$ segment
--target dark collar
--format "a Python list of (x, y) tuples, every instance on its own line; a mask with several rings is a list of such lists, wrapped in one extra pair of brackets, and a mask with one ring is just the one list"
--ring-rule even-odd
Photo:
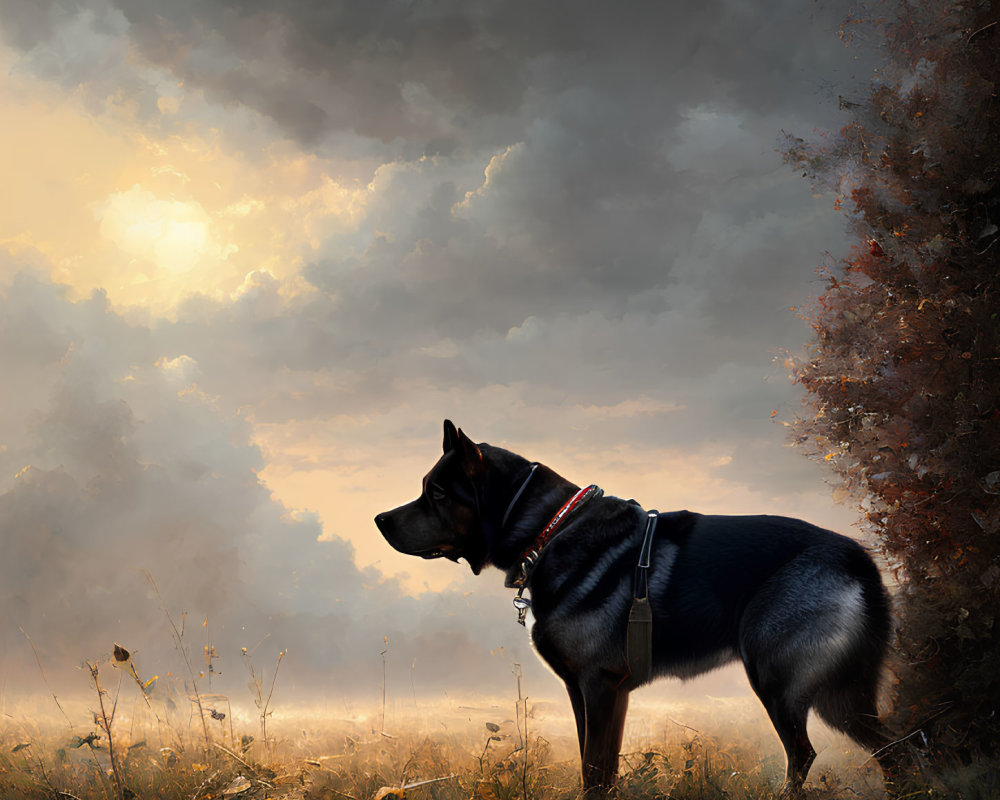
[(564, 521), (589, 500), (603, 494), (602, 490), (597, 486), (592, 484), (579, 490), (560, 508), (541, 532), (522, 553), (517, 567), (508, 574), (507, 586), (516, 588), (526, 586), (532, 569), (546, 544), (555, 536)]

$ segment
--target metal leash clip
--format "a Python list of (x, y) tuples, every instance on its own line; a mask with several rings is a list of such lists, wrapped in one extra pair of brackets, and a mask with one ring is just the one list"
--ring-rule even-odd
[(523, 587), (527, 582), (530, 571), (539, 557), (539, 552), (533, 550), (524, 556), (522, 563), (520, 565), (520, 575), (514, 585)]
[(513, 598), (513, 604), (518, 612), (518, 623), (522, 626), (526, 626), (526, 616), (531, 604), (529, 599), (523, 597), (524, 588), (522, 587), (518, 592), (517, 596)]

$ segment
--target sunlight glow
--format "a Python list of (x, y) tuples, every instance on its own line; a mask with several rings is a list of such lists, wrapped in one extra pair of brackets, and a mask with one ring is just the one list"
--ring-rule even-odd
[(122, 251), (133, 258), (149, 260), (158, 268), (171, 273), (182, 273), (194, 268), (203, 257), (224, 260), (239, 249), (234, 244), (220, 245), (212, 236), (210, 216), (198, 202), (160, 198), (137, 184), (127, 191), (112, 194), (98, 211), (101, 236), (113, 242)]

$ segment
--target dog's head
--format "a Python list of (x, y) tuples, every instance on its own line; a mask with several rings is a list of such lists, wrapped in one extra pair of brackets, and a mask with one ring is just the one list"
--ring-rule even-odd
[(416, 500), (376, 516), (375, 523), (387, 541), (398, 551), (428, 559), (444, 557), (455, 562), (464, 557), (476, 575), (486, 564), (486, 546), (480, 515), (481, 492), (488, 469), (481, 449), (449, 420), (445, 420), (443, 454), (423, 479), (421, 494)]

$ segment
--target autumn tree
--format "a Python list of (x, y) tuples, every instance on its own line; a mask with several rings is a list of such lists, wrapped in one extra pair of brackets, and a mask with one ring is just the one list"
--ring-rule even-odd
[(914, 0), (896, 3), (893, 12), (873, 22), (886, 48), (887, 67), (879, 71), (868, 98), (844, 102), (850, 120), (840, 133), (816, 144), (789, 137), (786, 159), (816, 182), (833, 188), (857, 240), (850, 257), (826, 270), (826, 287), (807, 313), (815, 333), (804, 356), (793, 363), (793, 378), (807, 390), (806, 410), (794, 426), (796, 440), (814, 456), (828, 462), (855, 497), (898, 582), (894, 603), (896, 619), (895, 698), (890, 724), (902, 737), (910, 733), (937, 769), (994, 759), (1000, 738), (1000, 322), (1000, 9), (996, 0)]

